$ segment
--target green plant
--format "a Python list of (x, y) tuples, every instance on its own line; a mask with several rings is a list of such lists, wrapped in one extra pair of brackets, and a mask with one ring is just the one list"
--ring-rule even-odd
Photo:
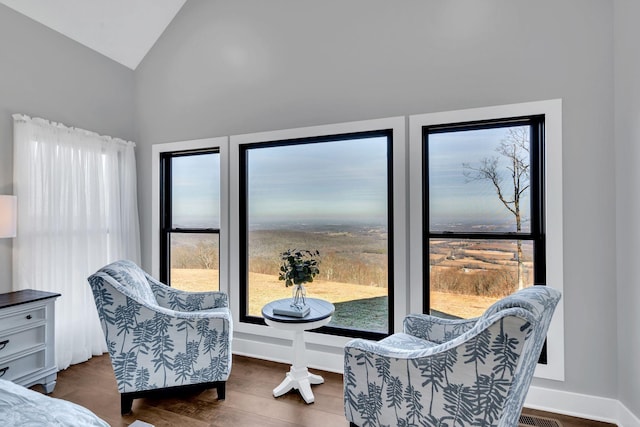
[(320, 262), (317, 258), (320, 256), (319, 251), (289, 249), (281, 253), (281, 257), (282, 263), (280, 267), (279, 280), (284, 280), (287, 287), (312, 282), (314, 277), (320, 272), (318, 266)]

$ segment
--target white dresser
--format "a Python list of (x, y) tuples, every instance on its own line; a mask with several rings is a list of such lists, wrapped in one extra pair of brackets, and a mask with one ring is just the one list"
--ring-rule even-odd
[(51, 393), (55, 387), (57, 375), (57, 369), (55, 361), (55, 337), (54, 333), (55, 317), (55, 300), (61, 294), (32, 290), (23, 290), (0, 295), (0, 378), (28, 387), (37, 384), (43, 384), (46, 393)]

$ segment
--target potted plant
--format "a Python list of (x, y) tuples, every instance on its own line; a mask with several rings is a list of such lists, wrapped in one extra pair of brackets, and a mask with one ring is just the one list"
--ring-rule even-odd
[(301, 308), (306, 305), (306, 290), (303, 284), (313, 282), (314, 277), (319, 274), (319, 270), (318, 266), (320, 261), (317, 259), (320, 255), (319, 250), (303, 250), (289, 249), (281, 253), (281, 257), (282, 263), (280, 267), (279, 280), (285, 281), (286, 288), (294, 285), (292, 307)]

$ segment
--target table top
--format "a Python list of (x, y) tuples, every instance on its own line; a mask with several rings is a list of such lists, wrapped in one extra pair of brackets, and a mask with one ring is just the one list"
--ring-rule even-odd
[(333, 304), (325, 300), (312, 298), (306, 298), (306, 303), (310, 308), (310, 313), (303, 317), (293, 317), (273, 314), (273, 309), (278, 307), (289, 308), (291, 303), (291, 298), (287, 298), (274, 301), (267, 304), (262, 308), (262, 316), (272, 321), (286, 323), (309, 323), (325, 319), (333, 315), (335, 308)]
[(8, 307), (32, 302), (45, 299), (58, 297), (62, 294), (29, 289), (23, 290), (0, 294), (0, 309)]

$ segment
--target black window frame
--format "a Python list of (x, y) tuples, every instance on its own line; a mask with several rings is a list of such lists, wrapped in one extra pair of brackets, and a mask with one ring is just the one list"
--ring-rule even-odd
[[(159, 249), (160, 251), (160, 264), (159, 279), (161, 282), (171, 286), (171, 258), (170, 241), (172, 233), (195, 234), (217, 234), (220, 243), (220, 228), (174, 228), (172, 222), (172, 175), (171, 160), (175, 158), (198, 155), (215, 154), (220, 154), (220, 149), (216, 147), (203, 149), (172, 151), (164, 152), (160, 153), (160, 241)], [(218, 288), (220, 291), (220, 283), (218, 283)]]
[(262, 148), (330, 142), (377, 137), (387, 137), (387, 213), (388, 239), (387, 243), (388, 263), (387, 283), (388, 301), (388, 329), (387, 333), (330, 326), (324, 326), (312, 331), (331, 335), (378, 340), (390, 335), (394, 330), (394, 241), (393, 202), (394, 198), (393, 187), (393, 143), (393, 129), (374, 130), (354, 132), (277, 140), (251, 143), (244, 143), (239, 146), (239, 249), (239, 293), (240, 297), (239, 306), (240, 322), (266, 326), (265, 318), (248, 315), (248, 213), (247, 209), (248, 187), (248, 177), (247, 152), (254, 148)]
[[(421, 138), (422, 156), (422, 216), (423, 238), (422, 248), (423, 288), (423, 313), (430, 313), (430, 243), (431, 239), (449, 239), (456, 238), (472, 240), (524, 240), (533, 242), (533, 275), (535, 284), (546, 284), (546, 241), (545, 218), (545, 114), (540, 114), (524, 116), (423, 126)], [(429, 208), (429, 151), (428, 146), (430, 134), (509, 127), (515, 126), (530, 126), (530, 210), (529, 214), (531, 225), (529, 232), (456, 232), (446, 231), (432, 232), (430, 225)], [(547, 360), (546, 341), (540, 356), (539, 363), (546, 364)]]

